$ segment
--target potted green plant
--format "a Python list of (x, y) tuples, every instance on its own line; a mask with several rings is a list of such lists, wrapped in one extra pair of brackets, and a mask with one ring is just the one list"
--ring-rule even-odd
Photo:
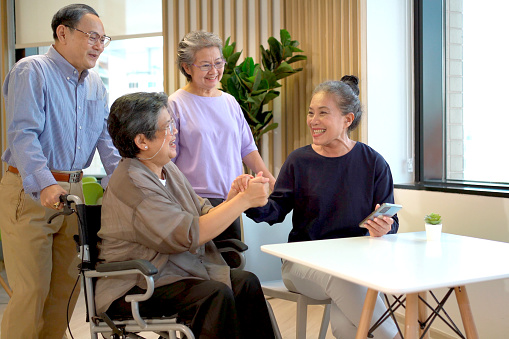
[(226, 41), (223, 50), (223, 55), (227, 63), (221, 80), (222, 90), (234, 96), (241, 107), (251, 130), (256, 143), (258, 144), (262, 135), (278, 127), (277, 123), (272, 122), (273, 112), (264, 107), (281, 94), (276, 89), (281, 87), (279, 80), (301, 71), (302, 68), (293, 68), (291, 64), (308, 58), (302, 54), (293, 55), (294, 53), (303, 51), (298, 48), (299, 42), (291, 39), (290, 35), (286, 29), (280, 29), (280, 41), (273, 37), (268, 38), (269, 50), (260, 45), (261, 59), (261, 65), (254, 62), (253, 58), (247, 56), (241, 64), (237, 65), (241, 52), (235, 52), (236, 42), (230, 42), (230, 37)]
[(442, 218), (440, 214), (434, 213), (430, 213), (424, 217), (427, 240), (430, 241), (440, 240), (442, 229)]

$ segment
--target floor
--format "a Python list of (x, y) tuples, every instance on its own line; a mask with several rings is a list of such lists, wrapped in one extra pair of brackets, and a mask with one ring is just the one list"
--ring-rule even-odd
[[(295, 328), (296, 303), (278, 299), (273, 299), (268, 301), (270, 302), (274, 311), (283, 339), (291, 339), (296, 337)], [(81, 295), (70, 323), (71, 334), (67, 333), (68, 338), (81, 339), (86, 339), (90, 338), (90, 334), (88, 324), (85, 320), (85, 308), (84, 297)], [(323, 313), (323, 306), (318, 305), (308, 307), (307, 338), (317, 338), (321, 322), (321, 318)], [(0, 322), (9, 299), (7, 294), (4, 289), (0, 287)], [(154, 334), (142, 334), (147, 339), (159, 338)], [(329, 327), (326, 338), (330, 339), (334, 338)], [(0, 274), (7, 282), (5, 270), (1, 270)]]

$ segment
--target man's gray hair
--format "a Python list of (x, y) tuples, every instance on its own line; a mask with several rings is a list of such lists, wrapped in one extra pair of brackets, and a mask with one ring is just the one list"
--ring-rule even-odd
[(54, 40), (57, 40), (57, 35), (56, 30), (59, 25), (69, 26), (70, 27), (75, 28), (78, 23), (84, 15), (88, 14), (92, 14), (99, 17), (98, 13), (91, 7), (87, 5), (83, 4), (72, 4), (64, 7), (59, 10), (53, 17), (51, 24), (53, 35)]

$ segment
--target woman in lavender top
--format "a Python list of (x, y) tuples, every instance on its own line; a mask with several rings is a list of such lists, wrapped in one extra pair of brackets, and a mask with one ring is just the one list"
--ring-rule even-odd
[[(225, 62), (222, 53), (222, 41), (216, 34), (200, 31), (195, 31), (187, 34), (178, 44), (177, 61), (180, 70), (188, 80), (187, 84), (169, 97), (169, 107), (176, 120), (177, 128), (181, 132), (176, 136), (177, 154), (173, 161), (187, 178), (198, 195), (207, 198), (214, 206), (220, 204), (227, 197), (232, 181), (243, 172), (243, 162), (256, 173), (262, 171), (264, 176), (269, 178), (270, 190), (274, 187), (275, 179), (265, 165), (257, 149), (251, 132), (240, 106), (232, 95), (217, 89), (223, 74)], [(237, 219), (229, 228), (215, 239), (241, 238), (240, 219)]]

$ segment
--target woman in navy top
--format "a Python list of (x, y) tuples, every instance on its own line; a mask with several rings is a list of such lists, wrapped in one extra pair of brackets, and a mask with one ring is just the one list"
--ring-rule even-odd
[[(377, 237), (390, 233), (396, 233), (399, 225), (397, 216), (378, 218), (359, 227), (359, 223), (381, 203), (394, 203), (392, 175), (389, 166), (382, 156), (370, 147), (349, 138), (349, 133), (358, 126), (362, 113), (359, 100), (358, 77), (345, 75), (340, 81), (328, 81), (318, 85), (314, 91), (308, 112), (307, 121), (313, 140), (312, 144), (295, 150), (290, 154), (282, 168), (268, 203), (264, 207), (247, 210), (246, 215), (258, 222), (265, 221), (271, 224), (282, 222), (287, 214), (293, 210), (293, 227), (289, 235), (289, 242), (338, 238), (369, 235)], [(367, 288), (286, 260), (282, 267), (283, 280), (288, 289), (316, 299), (332, 298), (331, 313), (331, 325), (334, 336), (338, 338), (355, 338)], [(393, 321), (389, 319), (374, 332), (375, 338), (398, 338), (399, 334)], [(373, 318), (375, 322), (386, 310), (382, 299), (378, 298)], [(244, 189), (248, 177), (241, 175), (233, 185), (239, 192)]]

